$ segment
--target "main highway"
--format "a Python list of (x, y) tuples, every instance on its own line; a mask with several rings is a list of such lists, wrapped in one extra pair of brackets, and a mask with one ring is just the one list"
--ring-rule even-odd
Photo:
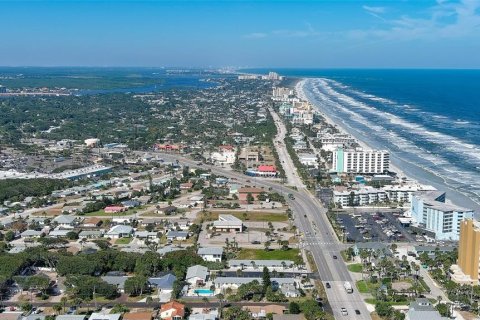
[[(322, 205), (304, 186), (298, 176), (292, 160), (289, 156), (282, 141), (285, 136), (286, 130), (284, 124), (273, 111), (272, 115), (277, 126), (278, 134), (275, 140), (276, 149), (286, 173), (288, 186), (274, 181), (257, 179), (254, 180), (255, 186), (269, 188), (285, 195), (292, 194), (294, 199), (287, 198), (289, 205), (293, 212), (297, 228), (303, 233), (302, 246), (312, 254), (321, 280), (324, 286), (330, 306), (336, 319), (371, 319), (370, 315), (362, 298), (358, 291), (339, 252), (346, 247), (337, 238), (328, 220), (325, 209)], [(202, 167), (210, 169), (217, 174), (236, 179), (239, 182), (252, 185), (248, 177), (240, 173), (213, 166), (202, 164)], [(170, 154), (160, 153), (165, 161), (177, 161), (181, 164), (199, 168), (197, 162), (177, 154)], [(349, 281), (354, 289), (354, 293), (347, 293), (343, 286), (345, 281)], [(348, 315), (341, 315), (341, 308), (347, 308)], [(332, 288), (326, 288), (327, 281)], [(358, 310), (360, 314), (356, 314), (354, 310)]]

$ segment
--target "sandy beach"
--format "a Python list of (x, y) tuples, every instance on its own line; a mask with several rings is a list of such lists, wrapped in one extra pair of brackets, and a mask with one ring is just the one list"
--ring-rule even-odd
[[(430, 186), (443, 191), (447, 191), (447, 198), (446, 202), (455, 204), (465, 208), (470, 208), (476, 212), (476, 217), (480, 220), (480, 204), (476, 202), (467, 194), (459, 190), (448, 185), (445, 181), (438, 177), (433, 175), (422, 168), (418, 166), (414, 163), (410, 163), (404, 159), (397, 157), (391, 153), (390, 156), (390, 170), (397, 173), (397, 175), (400, 179), (405, 177), (406, 179), (426, 186)], [(295, 88), (296, 93), (299, 98), (309, 102), (316, 107), (321, 116), (330, 124), (336, 127), (340, 132), (348, 134), (354, 137), (362, 148), (367, 149), (378, 149), (378, 147), (374, 148), (363, 140), (351, 130), (349, 130), (340, 123), (332, 120), (332, 117), (325, 113), (318, 104), (308, 98), (305, 92), (304, 87), (308, 79), (302, 79), (296, 83)]]

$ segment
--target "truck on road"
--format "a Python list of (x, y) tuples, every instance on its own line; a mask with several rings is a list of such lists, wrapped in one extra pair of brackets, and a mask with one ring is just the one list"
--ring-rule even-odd
[(346, 281), (344, 283), (344, 287), (347, 293), (353, 293), (353, 288), (350, 282)]

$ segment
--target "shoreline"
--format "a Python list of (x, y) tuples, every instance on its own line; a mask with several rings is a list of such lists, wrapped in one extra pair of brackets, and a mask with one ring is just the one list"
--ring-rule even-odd
[[(298, 97), (303, 100), (307, 101), (315, 107), (317, 112), (319, 112), (321, 116), (325, 119), (328, 124), (335, 127), (342, 133), (352, 135), (361, 147), (366, 150), (370, 149), (374, 149), (364, 141), (353, 135), (345, 129), (345, 128), (334, 121), (327, 115), (315, 104), (307, 98), (303, 90), (303, 87), (305, 83), (306, 79), (304, 78), (297, 82), (295, 86), (295, 91)], [(390, 160), (389, 170), (395, 172), (398, 178), (400, 179), (404, 177), (409, 180), (419, 183), (417, 179), (409, 176), (402, 170), (398, 166), (394, 164)]]
[[(409, 164), (407, 160), (400, 158), (390, 151), (390, 170), (397, 173), (397, 177), (401, 178), (404, 177), (409, 180), (421, 184), (434, 187), (438, 190), (443, 191), (447, 193), (447, 198), (446, 203), (454, 204), (460, 207), (467, 208), (473, 210), (477, 219), (480, 219), (480, 204), (473, 200), (468, 194), (456, 189), (451, 186), (442, 178), (414, 163)], [(326, 122), (334, 126), (342, 132), (351, 135), (359, 144), (362, 148), (369, 149), (373, 148), (365, 141), (363, 136), (355, 133), (355, 127), (350, 130), (340, 123), (335, 121), (325, 113), (323, 109), (316, 103), (307, 97), (304, 90), (304, 86), (306, 81), (314, 78), (303, 78), (295, 84), (295, 91), (298, 97), (312, 104), (322, 117), (324, 117)], [(379, 149), (385, 149), (381, 145)]]

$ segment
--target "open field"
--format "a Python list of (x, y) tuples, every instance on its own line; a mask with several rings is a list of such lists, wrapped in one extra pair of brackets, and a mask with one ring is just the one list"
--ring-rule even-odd
[(229, 214), (234, 216), (244, 221), (250, 221), (254, 222), (258, 221), (273, 222), (283, 222), (288, 220), (288, 217), (286, 213), (279, 213), (260, 211), (243, 211), (225, 210), (220, 211), (211, 211), (203, 213), (199, 216), (204, 218), (204, 221), (214, 221), (218, 219), (219, 214)]

